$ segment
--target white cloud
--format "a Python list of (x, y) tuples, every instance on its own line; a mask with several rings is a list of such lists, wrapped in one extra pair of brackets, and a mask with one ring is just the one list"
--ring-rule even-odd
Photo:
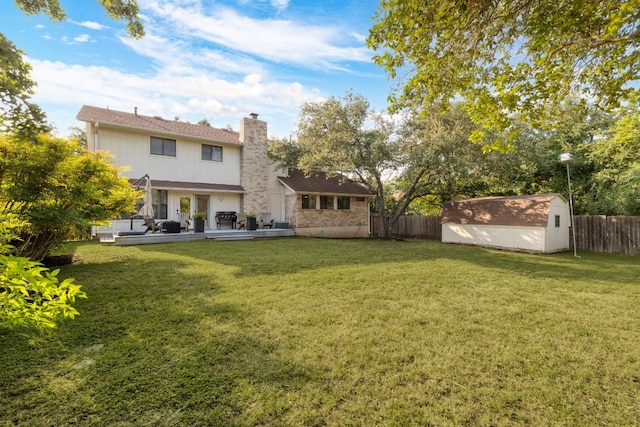
[[(319, 91), (307, 88), (297, 82), (266, 81), (261, 74), (249, 74), (239, 81), (229, 81), (204, 74), (181, 75), (171, 74), (171, 70), (161, 70), (153, 76), (140, 76), (100, 66), (69, 65), (59, 61), (54, 62), (29, 59), (32, 69), (32, 77), (39, 83), (33, 101), (44, 106), (50, 119), (56, 123), (61, 130), (78, 124), (74, 119), (75, 115), (61, 119), (53, 113), (63, 105), (77, 105), (78, 110), (84, 104), (106, 107), (123, 111), (133, 111), (134, 106), (138, 106), (140, 114), (155, 115), (172, 118), (178, 116), (185, 120), (197, 121), (203, 118), (209, 119), (214, 125), (223, 126), (229, 123), (234, 126), (241, 117), (251, 111), (266, 112), (265, 118), (271, 119), (271, 131), (276, 134), (287, 134), (302, 101), (320, 99)], [(217, 119), (225, 122), (216, 124)]]
[(108, 27), (97, 22), (91, 21), (85, 21), (81, 22), (73, 22), (76, 24), (83, 27), (94, 30), (103, 30), (108, 28)]
[(289, 3), (289, 0), (271, 0), (271, 4), (275, 9), (279, 10), (283, 10), (287, 8)]
[(90, 40), (90, 36), (87, 34), (83, 34), (76, 36), (70, 40), (66, 35), (61, 37), (61, 41), (67, 44), (72, 45), (89, 42), (88, 41)]
[(249, 58), (226, 52), (205, 47), (196, 47), (178, 39), (170, 39), (156, 35), (149, 29), (143, 39), (137, 40), (121, 36), (120, 41), (138, 54), (156, 61), (164, 67), (176, 70), (182, 69), (186, 74), (195, 73), (194, 68), (205, 68), (211, 70), (217, 70), (227, 73), (236, 73), (259, 72), (263, 69), (262, 65), (256, 61)]
[(183, 37), (197, 34), (199, 38), (226, 48), (278, 63), (290, 63), (311, 68), (327, 68), (331, 69), (342, 68), (336, 64), (342, 61), (370, 61), (370, 56), (366, 48), (360, 43), (356, 46), (343, 45), (345, 36), (338, 28), (315, 26), (289, 20), (273, 19), (260, 20), (244, 16), (229, 8), (219, 7), (213, 10), (210, 15), (205, 15), (199, 6), (188, 7), (178, 6), (173, 2), (167, 2), (163, 0), (153, 1), (144, 1), (147, 13), (151, 13), (162, 22), (152, 21), (145, 25), (161, 25), (164, 30), (179, 32)]
[(87, 34), (81, 34), (81, 35), (74, 37), (73, 41), (77, 43), (82, 43), (87, 42), (90, 40), (90, 36)]
[(348, 34), (352, 37), (357, 41), (360, 43), (365, 44), (366, 42), (367, 36), (356, 32), (353, 32), (353, 31)]

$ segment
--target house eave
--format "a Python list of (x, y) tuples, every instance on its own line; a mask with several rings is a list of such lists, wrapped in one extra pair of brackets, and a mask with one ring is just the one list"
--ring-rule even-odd
[(182, 133), (173, 132), (159, 128), (157, 128), (150, 126), (146, 127), (127, 125), (105, 121), (94, 121), (76, 117), (81, 121), (97, 123), (102, 126), (108, 126), (113, 128), (137, 131), (138, 132), (145, 131), (160, 136), (165, 136), (178, 137), (196, 141), (209, 142), (209, 143), (213, 142), (233, 146), (243, 146), (244, 144), (240, 142), (229, 141), (216, 138), (211, 138), (198, 136)]
[[(182, 190), (189, 191), (197, 190), (220, 193), (226, 193), (241, 194), (245, 192), (244, 188), (240, 185), (224, 184), (210, 183), (192, 182), (157, 180), (151, 179), (152, 188), (163, 190), (173, 190), (178, 191)], [(129, 179), (130, 183), (133, 185), (137, 184), (138, 180), (133, 179)]]

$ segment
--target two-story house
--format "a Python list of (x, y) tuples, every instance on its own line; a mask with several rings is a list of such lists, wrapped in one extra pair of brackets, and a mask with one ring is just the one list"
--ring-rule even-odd
[[(278, 222), (288, 223), (298, 234), (304, 235), (334, 237), (365, 237), (369, 235), (369, 200), (372, 195), (364, 186), (336, 177), (328, 178), (321, 174), (305, 177), (297, 171), (278, 170), (269, 160), (267, 154), (267, 123), (258, 119), (257, 113), (240, 120), (240, 132), (139, 114), (136, 107), (131, 113), (83, 105), (76, 118), (86, 123), (87, 144), (90, 150), (106, 150), (114, 156), (114, 164), (125, 169), (123, 173), (133, 185), (143, 184), (142, 176), (148, 176), (152, 186), (155, 219), (183, 222), (197, 212), (204, 212), (208, 228), (216, 228), (214, 212), (229, 211), (267, 216)], [(134, 224), (129, 218), (115, 219), (109, 227), (103, 227), (96, 233), (115, 233), (132, 229), (140, 230), (141, 219)]]

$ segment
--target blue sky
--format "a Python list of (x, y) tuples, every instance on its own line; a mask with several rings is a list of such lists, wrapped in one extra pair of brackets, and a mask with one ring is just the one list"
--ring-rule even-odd
[(342, 97), (350, 90), (365, 96), (376, 110), (384, 110), (391, 83), (383, 70), (371, 62), (372, 52), (367, 49), (365, 39), (379, 0), (237, 0), (137, 0), (147, 36), (140, 40), (129, 38), (123, 22), (110, 20), (96, 1), (60, 0), (67, 13), (67, 22), (54, 23), (44, 16), (27, 16), (10, 2), (4, 2), (0, 16), (0, 30), (22, 50), (32, 67), (32, 77), (38, 84), (32, 101), (41, 106), (60, 134), (67, 134), (69, 126), (82, 126), (74, 117), (83, 104), (131, 112), (137, 107), (139, 113), (196, 122), (205, 118), (214, 126), (238, 128), (239, 120), (253, 112), (268, 123), (270, 136), (288, 137), (295, 128), (300, 106), (305, 101), (317, 102), (331, 96)]

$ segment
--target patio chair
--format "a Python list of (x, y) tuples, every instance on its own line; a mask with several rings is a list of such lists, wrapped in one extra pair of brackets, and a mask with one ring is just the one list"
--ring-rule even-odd
[(238, 230), (243, 229), (247, 230), (246, 229), (247, 223), (246, 216), (239, 214), (237, 217), (236, 223), (236, 227)]
[(274, 219), (272, 218), (270, 213), (263, 213), (262, 212), (260, 221), (261, 227), (259, 228), (272, 228), (274, 224)]
[(184, 231), (189, 231), (190, 221), (190, 215), (189, 213), (181, 212), (179, 216), (180, 220), (180, 228), (186, 230)]
[(154, 218), (149, 217), (145, 217), (143, 226), (147, 227), (145, 231), (145, 233), (151, 231), (154, 233), (159, 230), (162, 230), (162, 222), (155, 222)]

